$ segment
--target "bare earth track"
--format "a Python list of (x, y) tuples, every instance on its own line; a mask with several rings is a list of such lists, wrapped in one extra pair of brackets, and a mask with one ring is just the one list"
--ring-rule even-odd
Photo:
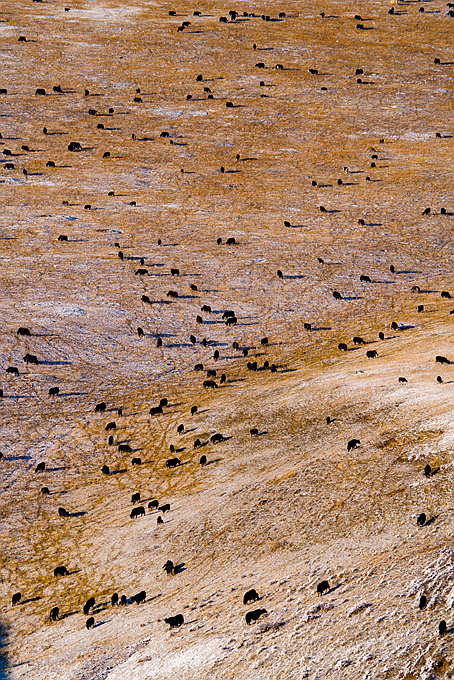
[[(0, 9), (1, 372), (0, 549), (0, 679), (69, 680), (263, 679), (428, 680), (454, 677), (454, 546), (453, 301), (440, 296), (443, 290), (453, 293), (453, 112), (454, 18), (442, 1), (402, 2), (247, 4), (164, 5), (149, 1), (5, 0)], [(140, 492), (146, 516), (130, 520), (132, 493)], [(82, 606), (93, 595), (95, 627), (87, 631)], [(183, 613), (185, 624), (171, 631), (163, 618)], [(245, 612), (261, 607), (268, 612), (248, 627)], [(207, 369), (215, 369), (217, 389), (203, 388)], [(243, 593), (256, 588), (261, 600), (244, 607)], [(165, 514), (147, 508), (153, 498), (171, 506)], [(127, 596), (127, 606), (110, 606), (114, 591)], [(169, 558), (180, 568), (172, 577), (161, 569)], [(169, 401), (159, 416), (148, 413), (165, 396)], [(227, 326), (221, 316), (234, 309), (237, 325)], [(327, 578), (330, 590), (317, 598), (316, 585)], [(147, 601), (139, 606), (130, 599), (144, 589)], [(56, 579), (53, 570), (65, 564), (70, 574)], [(182, 465), (167, 469), (166, 460), (177, 455)], [(38, 357), (38, 365), (23, 363), (27, 352)], [(59, 620), (50, 622), (49, 611), (58, 605)], [(437, 634), (440, 620), (447, 621), (447, 635)], [(420, 528), (415, 518), (424, 511), (428, 521)], [(220, 432), (225, 440), (213, 445), (209, 437)], [(447, 356), (449, 364), (435, 364), (436, 355)], [(30, 336), (18, 336), (19, 326), (30, 328)], [(119, 452), (118, 444), (129, 444), (133, 452)], [(346, 451), (352, 437), (361, 445)], [(428, 463), (437, 474), (423, 476)], [(106, 412), (93, 411), (104, 400)], [(428, 607), (417, 607), (423, 593)]]

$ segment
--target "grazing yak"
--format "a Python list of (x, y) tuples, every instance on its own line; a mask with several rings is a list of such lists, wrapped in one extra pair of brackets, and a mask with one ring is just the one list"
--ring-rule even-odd
[(217, 433), (213, 435), (210, 438), (211, 443), (216, 444), (224, 441), (224, 437), (221, 433)]
[(179, 627), (184, 624), (184, 618), (182, 614), (181, 614), (171, 617), (164, 618), (165, 623), (169, 624), (170, 628), (171, 629), (177, 627)]
[(110, 470), (108, 466), (107, 465), (103, 465), (101, 469), (101, 472), (106, 475), (108, 475), (110, 474)]
[(157, 524), (163, 524), (164, 522), (162, 518), (163, 517), (158, 516), (157, 520)]
[(57, 396), (59, 393), (59, 387), (51, 387), (48, 392), (49, 396)]
[(111, 597), (111, 605), (114, 606), (118, 604), (119, 598), (118, 593), (114, 593)]
[(343, 343), (339, 343), (338, 345), (338, 349), (341, 351), (348, 351), (348, 349), (347, 344)]
[(349, 440), (347, 444), (347, 451), (349, 451), (356, 448), (360, 445), (360, 440), (356, 439), (351, 439), (353, 440)]
[(21, 597), (22, 597), (20, 592), (17, 592), (13, 594), (12, 599), (12, 604), (13, 606), (17, 604), (21, 599)]
[(160, 405), (156, 407), (151, 407), (149, 411), (150, 415), (156, 415), (164, 413), (161, 405)]
[(194, 406), (192, 406), (190, 411), (191, 415), (192, 416), (196, 414), (194, 413), (197, 413), (198, 408), (195, 404)]
[(27, 353), (23, 358), (24, 363), (36, 365), (38, 365), (38, 358), (34, 355)]
[(259, 595), (255, 589), (251, 589), (244, 594), (243, 599), (243, 604), (246, 605), (259, 599), (260, 599)]
[(445, 357), (441, 355), (437, 355), (434, 360), (438, 363), (446, 364), (450, 364), (450, 361)]
[(54, 569), (54, 576), (56, 577), (61, 576), (65, 576), (70, 574), (65, 566), (59, 566)]
[(131, 464), (137, 466), (142, 464), (142, 461), (140, 457), (134, 457), (131, 462)]
[(249, 625), (253, 622), (258, 621), (259, 617), (265, 614), (267, 614), (267, 610), (265, 609), (258, 609), (246, 613), (245, 619), (247, 624)]
[(119, 452), (125, 453), (129, 453), (132, 452), (132, 449), (130, 445), (128, 444), (118, 444)]
[(322, 596), (325, 591), (329, 590), (330, 587), (328, 581), (326, 580), (324, 580), (317, 585), (317, 594), (320, 596)]
[(443, 636), (446, 634), (447, 630), (447, 625), (445, 620), (441, 620), (438, 626), (439, 635), (442, 636)]
[(165, 512), (170, 511), (170, 504), (168, 503), (163, 505), (158, 508), (158, 511), (163, 512), (161, 513), (165, 514)]
[(162, 568), (167, 574), (168, 575), (175, 575), (175, 566), (172, 560), (167, 560), (165, 564), (164, 564)]
[(425, 513), (422, 513), (417, 516), (417, 526), (421, 527), (425, 525), (427, 519)]
[(89, 617), (91, 618), (88, 618), (85, 625), (86, 625), (87, 630), (88, 630), (94, 626), (95, 624), (94, 618), (93, 617)]
[(364, 339), (362, 337), (358, 336), (354, 336), (353, 339), (353, 343), (356, 345), (362, 345), (366, 344)]
[(17, 367), (11, 366), (6, 369), (6, 373), (10, 374), (19, 375), (19, 371)]
[(427, 604), (427, 598), (425, 595), (421, 595), (419, 602), (419, 609), (422, 610), (426, 608)]
[(83, 612), (85, 616), (86, 615), (89, 613), (90, 609), (94, 607), (95, 605), (95, 599), (96, 598), (92, 597), (88, 599), (83, 608)]
[(58, 510), (58, 515), (61, 517), (69, 517), (70, 515), (70, 514), (65, 508), (61, 507), (59, 507)]
[(51, 621), (55, 621), (58, 620), (59, 614), (59, 607), (57, 606), (55, 607), (53, 607), (50, 612), (49, 618)]
[(114, 422), (110, 422), (105, 426), (105, 430), (108, 431), (114, 429), (116, 429), (116, 423)]
[(19, 329), (17, 331), (17, 335), (26, 336), (31, 336), (30, 331), (28, 328), (24, 327), (19, 327)]
[(167, 468), (171, 468), (176, 467), (181, 465), (181, 462), (179, 458), (175, 457), (174, 458), (168, 459), (166, 462), (166, 466)]
[(136, 604), (139, 604), (145, 602), (146, 596), (146, 591), (140, 591), (138, 594), (134, 595), (132, 599), (133, 599)]
[(131, 496), (131, 503), (134, 504), (137, 502), (140, 502), (140, 494), (138, 491)]
[(213, 389), (218, 387), (217, 383), (213, 380), (205, 380), (203, 383), (203, 387), (206, 388), (213, 388)]
[(157, 509), (159, 506), (159, 501), (155, 499), (155, 500), (150, 501), (148, 504), (148, 508), (151, 512), (153, 509)]
[(145, 509), (142, 505), (137, 507), (133, 508), (130, 514), (130, 519), (134, 519), (141, 516), (145, 516)]
[(368, 350), (366, 353), (367, 358), (376, 358), (378, 355), (377, 351), (375, 350)]
[(251, 436), (257, 436), (259, 433), (258, 428), (253, 428), (249, 430), (251, 431), (250, 432)]
[(207, 463), (207, 459), (206, 455), (202, 455), (200, 458), (199, 463), (202, 467), (206, 465)]
[(45, 469), (45, 462), (41, 462), (36, 466), (35, 471), (36, 473), (41, 472), (43, 472)]
[(94, 411), (95, 409), (95, 413), (101, 413), (105, 411), (106, 409), (106, 404), (105, 402), (101, 402), (96, 405)]

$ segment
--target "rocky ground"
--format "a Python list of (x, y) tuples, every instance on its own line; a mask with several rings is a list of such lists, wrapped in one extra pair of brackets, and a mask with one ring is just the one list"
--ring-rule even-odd
[[(453, 412), (454, 379), (453, 322), (453, 281), (453, 179), (452, 108), (454, 19), (442, 1), (415, 2), (310, 3), (168, 6), (147, 1), (5, 0), (0, 10), (1, 370), (0, 623), (2, 680), (160, 680), (182, 678), (431, 680), (454, 677)], [(146, 515), (131, 520), (131, 494), (139, 492)], [(184, 615), (184, 626), (170, 630), (163, 618)], [(246, 625), (245, 612), (267, 609), (254, 625)], [(245, 607), (242, 595), (254, 587), (261, 599)], [(171, 504), (167, 513), (147, 509), (152, 499)], [(221, 316), (226, 309), (236, 312), (237, 325), (227, 326)], [(216, 370), (215, 389), (202, 387), (208, 370)], [(164, 396), (169, 401), (159, 416), (148, 413)], [(126, 606), (111, 606), (113, 592), (127, 597)], [(170, 558), (178, 568), (168, 577), (161, 566)], [(63, 564), (70, 574), (55, 578), (53, 569)], [(166, 460), (177, 455), (182, 465), (167, 469)], [(325, 579), (330, 589), (317, 597), (317, 585)], [(83, 605), (92, 596), (96, 605), (84, 616)], [(144, 589), (145, 603), (134, 604), (132, 597)], [(37, 365), (23, 362), (26, 353), (37, 356)], [(111, 446), (105, 427), (115, 421)], [(440, 620), (447, 622), (447, 634), (438, 635)], [(58, 621), (48, 615), (58, 605)], [(361, 444), (347, 451), (353, 437)]]

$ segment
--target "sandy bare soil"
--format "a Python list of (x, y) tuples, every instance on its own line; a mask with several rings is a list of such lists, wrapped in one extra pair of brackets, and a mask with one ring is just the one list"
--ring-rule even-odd
[[(444, 1), (329, 3), (162, 5), (144, 0), (42, 0), (5, 0), (0, 9), (1, 366), (0, 553), (0, 678), (48, 680), (299, 679), (429, 680), (454, 677), (453, 411), (454, 385), (454, 302), (453, 267), (453, 115), (454, 19)], [(146, 516), (130, 519), (132, 493), (139, 492)], [(171, 630), (163, 619), (183, 613), (185, 625)], [(246, 625), (245, 613), (258, 608), (267, 610), (253, 625)], [(261, 598), (245, 607), (242, 595), (254, 587)], [(202, 387), (208, 370), (216, 370), (216, 388)], [(171, 506), (167, 513), (147, 508), (152, 499)], [(114, 592), (126, 596), (126, 606), (110, 605)], [(161, 567), (170, 558), (178, 570), (168, 577)], [(222, 314), (233, 309), (237, 324), (226, 326)], [(317, 585), (325, 579), (330, 589), (317, 597)], [(145, 590), (145, 603), (135, 604), (132, 596)], [(67, 566), (67, 576), (54, 577), (56, 566)], [(83, 614), (87, 598), (95, 597), (95, 607)], [(149, 413), (165, 397), (162, 415)], [(447, 635), (437, 633), (440, 620), (447, 622)], [(25, 354), (37, 356), (38, 364), (24, 363)], [(176, 456), (182, 465), (165, 467)]]

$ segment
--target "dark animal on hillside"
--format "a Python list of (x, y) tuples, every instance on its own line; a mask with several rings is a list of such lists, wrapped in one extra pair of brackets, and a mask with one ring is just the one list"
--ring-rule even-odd
[(95, 606), (95, 599), (96, 598), (92, 597), (88, 599), (83, 608), (83, 612), (86, 616), (89, 612), (91, 608)]
[(236, 325), (237, 323), (237, 318), (235, 317), (230, 317), (226, 319), (225, 320), (225, 325), (227, 326)]
[(39, 462), (35, 469), (35, 472), (43, 472), (45, 469), (45, 462)]
[(51, 621), (55, 621), (58, 620), (59, 614), (59, 607), (57, 606), (55, 607), (53, 607), (50, 612), (49, 618)]
[(211, 443), (216, 444), (224, 441), (224, 437), (221, 433), (217, 433), (213, 435), (212, 435), (210, 439)]
[(205, 380), (203, 383), (203, 387), (206, 388), (217, 388), (218, 386), (214, 380)]
[(264, 346), (268, 345), (269, 341), (267, 337), (265, 337), (261, 339), (260, 343), (263, 347)]
[(439, 634), (440, 636), (444, 636), (446, 634), (447, 630), (447, 626), (446, 621), (443, 620), (439, 622), (438, 628)]
[(353, 440), (348, 441), (347, 446), (347, 451), (349, 451), (356, 448), (360, 445), (360, 440), (356, 439), (351, 439)]
[(422, 214), (423, 215), (429, 215), (431, 211), (431, 209), (429, 208), (425, 208)]
[(201, 307), (201, 311), (204, 312), (211, 313), (212, 311), (212, 310), (211, 306), (205, 304)]
[(243, 604), (246, 605), (259, 599), (260, 599), (258, 594), (256, 590), (255, 589), (251, 589), (246, 592), (243, 597)]
[(213, 357), (214, 361), (217, 361), (218, 360), (220, 355), (218, 350), (215, 350), (214, 355), (213, 353)]
[(131, 498), (131, 503), (132, 503), (140, 502), (140, 494), (141, 493), (137, 492), (133, 494)]
[(385, 337), (383, 332), (379, 332), (379, 338), (380, 340), (384, 340)]
[(59, 387), (53, 387), (48, 390), (49, 396), (57, 396), (59, 393)]
[(276, 373), (277, 372), (277, 368), (275, 364), (271, 364), (270, 368), (270, 372), (272, 373)]
[(199, 448), (201, 445), (201, 441), (200, 439), (196, 439), (194, 442), (194, 449)]
[(155, 415), (162, 414), (163, 412), (162, 406), (158, 405), (160, 406), (155, 407), (151, 407), (149, 411), (150, 415)]
[(148, 503), (148, 509), (150, 510), (157, 509), (159, 506), (159, 501), (157, 500), (153, 500)]
[(425, 513), (422, 513), (417, 516), (417, 526), (418, 526), (422, 527), (426, 522), (426, 518), (427, 520)]
[(94, 618), (93, 617), (89, 617), (91, 618), (88, 618), (85, 625), (86, 625), (87, 630), (88, 630), (94, 626), (95, 622)]
[(310, 331), (312, 330), (311, 324), (306, 322), (304, 324), (304, 329)]
[(192, 344), (196, 344), (197, 341), (195, 336), (191, 335), (190, 336), (190, 341)]
[(441, 293), (441, 297), (451, 299), (451, 294), (447, 291), (442, 291)]
[(110, 422), (105, 426), (105, 430), (108, 431), (114, 429), (116, 429), (116, 423), (114, 422)]
[(443, 380), (441, 376), (437, 376), (437, 381), (439, 384), (443, 383)]
[(322, 596), (325, 591), (329, 590), (330, 587), (328, 581), (326, 580), (324, 580), (317, 585), (317, 594), (320, 596)]
[(118, 593), (114, 593), (111, 597), (111, 605), (113, 606), (118, 604), (119, 598)]
[(140, 457), (134, 457), (131, 462), (132, 465), (137, 466), (141, 465), (142, 463), (142, 461)]
[(258, 365), (256, 361), (252, 362), (247, 362), (247, 369), (251, 371), (257, 371)]
[(424, 474), (426, 477), (430, 477), (431, 475), (432, 469), (430, 465), (428, 464), (427, 464), (424, 469)]
[(137, 507), (133, 508), (130, 514), (130, 518), (133, 519), (141, 516), (145, 516), (145, 509), (142, 505)]
[(221, 374), (220, 379), (220, 384), (224, 384), (226, 381), (226, 374), (222, 373), (224, 374)]
[(200, 324), (203, 324), (203, 318), (199, 315), (197, 315), (196, 318), (196, 322)]
[(178, 292), (170, 290), (170, 291), (167, 292), (167, 297), (176, 298), (178, 298)]
[(234, 317), (235, 316), (235, 312), (232, 310), (225, 310), (222, 315), (222, 319), (226, 319), (230, 317)]
[(60, 576), (65, 576), (70, 574), (65, 566), (59, 566), (54, 569), (54, 575), (55, 577)]
[(108, 475), (110, 474), (110, 470), (108, 466), (107, 465), (103, 465), (101, 469), (101, 472), (106, 475)]
[(163, 517), (158, 516), (157, 520), (157, 524), (163, 524), (164, 522), (162, 518)]
[(399, 326), (398, 326), (397, 322), (392, 322), (391, 325), (391, 329), (394, 330), (398, 330)]
[(137, 328), (138, 337), (143, 337), (144, 333), (143, 329), (140, 327)]
[(142, 295), (141, 300), (141, 301), (145, 303), (149, 303), (151, 302), (149, 296), (145, 295)]
[(353, 339), (353, 343), (356, 345), (362, 345), (366, 344), (364, 339), (358, 336), (354, 336)]
[(245, 619), (247, 624), (249, 625), (253, 622), (258, 620), (259, 617), (265, 614), (267, 614), (267, 610), (265, 609), (258, 609), (246, 613)]
[(42, 489), (41, 487), (40, 493), (43, 495), (49, 495), (50, 492), (49, 491), (48, 487), (43, 487)]
[(177, 428), (177, 432), (178, 434), (182, 434), (184, 432), (184, 428), (185, 429), (183, 424), (180, 424)]
[(184, 624), (184, 618), (182, 614), (181, 614), (171, 617), (164, 618), (165, 623), (169, 624), (170, 628), (171, 629), (177, 627), (178, 627)]
[(420, 287), (416, 285), (414, 285), (413, 287), (412, 285), (411, 292), (415, 292), (420, 293), (421, 291)]
[(277, 270), (277, 276), (281, 279), (285, 278), (283, 276), (283, 274), (281, 270)]
[(418, 313), (420, 313), (424, 311), (424, 305), (418, 305), (417, 309)]
[(371, 283), (371, 280), (369, 276), (367, 275), (361, 275), (360, 277), (360, 281), (362, 282), (366, 282)]
[(233, 245), (237, 242), (236, 241), (234, 237), (227, 238), (226, 245)]
[(168, 503), (163, 505), (158, 508), (158, 511), (163, 513), (164, 514), (169, 511), (170, 511), (170, 504)]
[(21, 593), (19, 592), (15, 593), (14, 593), (12, 597), (12, 604), (13, 606), (17, 604), (21, 599)]
[(419, 609), (422, 610), (426, 608), (427, 604), (427, 598), (425, 595), (421, 595), (419, 602)]
[(191, 416), (195, 415), (196, 412), (197, 414), (198, 407), (194, 405), (195, 406), (192, 406), (190, 411), (191, 415)]
[(342, 351), (348, 351), (347, 344), (343, 343), (339, 343), (338, 345), (338, 349)]
[(450, 361), (445, 357), (441, 355), (437, 355), (435, 359), (436, 362), (439, 363), (446, 364), (450, 364)]
[(58, 515), (61, 517), (69, 517), (70, 515), (68, 511), (64, 508), (63, 507), (59, 507), (58, 510)]
[(214, 369), (208, 369), (207, 372), (207, 377), (216, 377), (216, 370)]
[(6, 369), (6, 373), (17, 375), (19, 375), (19, 371), (17, 367), (16, 367), (11, 366)]
[(257, 436), (259, 433), (258, 428), (253, 428), (249, 430), (251, 431), (250, 432), (251, 436)]
[(171, 453), (174, 453), (175, 451), (175, 446), (172, 444), (170, 444), (169, 448)]
[(161, 398), (160, 401), (160, 406), (163, 407), (169, 406), (168, 405), (168, 399), (166, 398)]
[(171, 468), (176, 467), (181, 465), (181, 463), (180, 459), (179, 459), (175, 457), (175, 458), (168, 459), (166, 462), (166, 466), (167, 468)]
[(127, 604), (127, 600), (126, 595), (122, 595), (120, 598), (119, 602), (119, 606), (125, 606)]
[(31, 364), (38, 365), (38, 360), (36, 356), (27, 353), (23, 358), (23, 361), (28, 364)]
[(197, 285), (193, 284), (190, 285), (191, 290), (195, 291), (196, 293), (198, 290), (198, 289)]
[(399, 377), (398, 380), (398, 382), (402, 383), (406, 383), (408, 382), (406, 378), (404, 377)]
[(134, 595), (132, 599), (133, 599), (136, 604), (139, 604), (145, 602), (146, 596), (146, 591), (140, 591), (138, 594)]
[(106, 403), (104, 402), (100, 402), (102, 403), (98, 403), (95, 407), (95, 413), (100, 412), (104, 412), (106, 409)]
[(373, 358), (377, 357), (378, 354), (376, 350), (369, 350), (366, 352), (366, 356), (369, 358)]
[(194, 370), (199, 371), (203, 370), (203, 364), (199, 364), (201, 363), (194, 365)]
[(202, 467), (206, 465), (207, 461), (207, 459), (206, 455), (202, 455), (199, 460), (199, 463)]
[(24, 327), (20, 327), (17, 331), (17, 335), (26, 336), (30, 336), (30, 331), (29, 329)]
[(178, 275), (180, 274), (180, 270), (177, 268), (171, 268), (171, 275)]
[(78, 142), (74, 142), (73, 140), (68, 146), (68, 150), (72, 152), (76, 151), (80, 151), (82, 148), (80, 143)]
[(342, 295), (337, 291), (333, 291), (332, 296), (333, 294), (334, 299), (339, 300), (343, 299), (342, 298)]
[(118, 408), (117, 412), (119, 417), (122, 417), (123, 413), (123, 409), (121, 407), (119, 408)]
[(137, 275), (144, 276), (148, 274), (148, 270), (144, 268), (140, 268), (136, 270), (135, 275)]
[(60, 234), (57, 240), (61, 242), (68, 242), (68, 238), (67, 235)]
[(128, 444), (119, 444), (118, 446), (119, 452), (125, 453), (128, 452), (132, 452), (132, 449), (130, 445)]
[(166, 570), (167, 575), (174, 575), (175, 573), (175, 567), (173, 561), (169, 560), (167, 560), (163, 567), (162, 567), (165, 572)]

